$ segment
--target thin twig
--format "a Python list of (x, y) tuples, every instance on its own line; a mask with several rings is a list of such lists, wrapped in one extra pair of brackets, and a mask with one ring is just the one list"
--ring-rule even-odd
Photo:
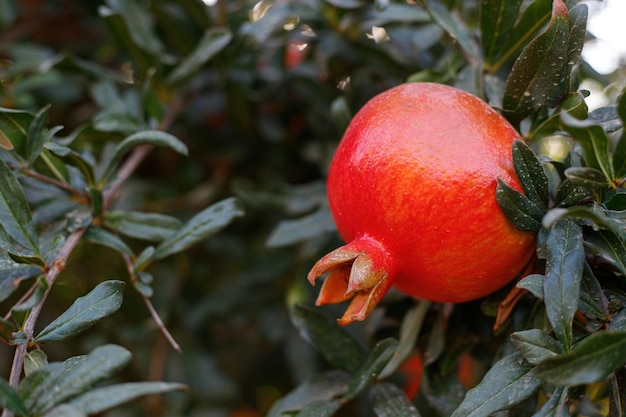
[(182, 350), (180, 346), (175, 340), (164, 324), (160, 317), (158, 313), (153, 306), (149, 298), (142, 294), (144, 301), (153, 319), (161, 331), (172, 347), (174, 349), (179, 353), (182, 353)]
[[(68, 236), (46, 274), (46, 280), (48, 287), (42, 298), (33, 308), (30, 312), (24, 324), (23, 330), (28, 341), (32, 340), (34, 332), (35, 325), (43, 307), (44, 302), (48, 295), (56, 279), (60, 273), (65, 267), (67, 260), (80, 240), (85, 230), (86, 229), (78, 229)], [(11, 386), (17, 387), (20, 381), (23, 365), (29, 343), (24, 343), (17, 346), (15, 353), (10, 375), (9, 382)]]

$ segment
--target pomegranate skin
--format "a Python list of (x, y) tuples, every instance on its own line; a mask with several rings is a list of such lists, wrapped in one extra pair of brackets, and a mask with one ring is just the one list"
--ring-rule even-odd
[(328, 173), (327, 190), (330, 209), (340, 234), (347, 244), (318, 261), (308, 276), (313, 284), (318, 276), (330, 271), (316, 304), (327, 304), (354, 298), (340, 323), (345, 324), (365, 318), (392, 285), (405, 294), (437, 302), (459, 303), (482, 297), (502, 287), (516, 276), (528, 262), (535, 250), (535, 235), (515, 229), (503, 214), (496, 201), (495, 194), (498, 177), (516, 190), (523, 191), (512, 165), (512, 142), (520, 137), (516, 130), (490, 106), (475, 96), (452, 87), (431, 83), (410, 83), (397, 86), (372, 98), (355, 116), (348, 127), (335, 153)]

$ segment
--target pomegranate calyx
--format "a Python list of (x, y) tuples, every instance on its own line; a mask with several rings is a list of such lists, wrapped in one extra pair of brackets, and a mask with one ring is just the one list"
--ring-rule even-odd
[(393, 281), (389, 272), (389, 257), (379, 244), (368, 239), (360, 239), (352, 242), (331, 252), (320, 259), (312, 268), (308, 275), (309, 282), (314, 285), (317, 278), (326, 273), (330, 273), (323, 283), (316, 302), (317, 306), (339, 303), (352, 299), (344, 314), (338, 321), (340, 325), (344, 326), (356, 321), (361, 321), (365, 319), (382, 299), (390, 288)]

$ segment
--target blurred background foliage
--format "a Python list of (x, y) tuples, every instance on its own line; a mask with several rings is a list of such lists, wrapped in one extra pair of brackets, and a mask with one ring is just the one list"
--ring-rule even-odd
[[(115, 208), (156, 212), (187, 218), (208, 204), (233, 195), (242, 200), (246, 214), (209, 240), (150, 268), (154, 277), (152, 302), (184, 352), (176, 353), (154, 325), (139, 295), (127, 288), (121, 310), (75, 339), (45, 346), (50, 360), (62, 360), (108, 342), (120, 344), (133, 352), (133, 362), (119, 377), (129, 381), (148, 380), (178, 381), (189, 385), (189, 391), (150, 398), (106, 415), (168, 415), (252, 417), (267, 414), (271, 404), (315, 372), (328, 367), (291, 325), (287, 306), (296, 300), (311, 304), (317, 290), (309, 287), (304, 278), (313, 261), (340, 243), (325, 205), (324, 177), (331, 155), (352, 114), (373, 95), (409, 79), (449, 83), (477, 93), (471, 55), (462, 39), (454, 39), (419, 1), (359, 0), (220, 0), (204, 3), (199, 0), (0, 0), (0, 107), (37, 111), (49, 103), (48, 126), (63, 126), (60, 136), (78, 135), (74, 146), (94, 156), (106, 153), (108, 144), (139, 128), (164, 128), (189, 146), (188, 158), (164, 149), (155, 149), (124, 188)], [(424, 346), (443, 351), (432, 383), (447, 384), (453, 395), (482, 375), (504, 335), (492, 333), (493, 318), (482, 313), (494, 304), (476, 302), (459, 306), (451, 313), (438, 306), (424, 326), (437, 330), (445, 316), (449, 327), (446, 347)], [(40, 323), (47, 323), (103, 279), (126, 279), (127, 271), (117, 252), (84, 241), (75, 251), (45, 307)], [(387, 334), (394, 334), (411, 303), (398, 295), (387, 311), (349, 329), (364, 345)], [(478, 1), (427, 1), (452, 12), (452, 26), (475, 34), (479, 30)], [(602, 88), (623, 79), (623, 68), (611, 74), (599, 74), (583, 61), (576, 69), (577, 79), (591, 79)], [(495, 87), (504, 81), (515, 59), (514, 53), (491, 75)], [(12, 350), (0, 343), (0, 375), (8, 375)], [(444, 339), (433, 337), (422, 342), (436, 344)], [(461, 357), (466, 376), (460, 377)], [(542, 3), (549, 13), (551, 1)], [(548, 19), (534, 31), (545, 29)]]

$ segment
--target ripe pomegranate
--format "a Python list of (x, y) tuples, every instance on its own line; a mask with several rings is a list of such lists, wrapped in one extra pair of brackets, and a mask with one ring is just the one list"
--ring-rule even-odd
[(328, 173), (327, 190), (330, 209), (340, 234), (347, 243), (320, 259), (307, 275), (312, 285), (320, 276), (330, 272), (321, 288), (316, 304), (321, 305), (352, 300), (339, 323), (343, 325), (366, 318), (392, 286), (408, 295), (437, 302), (459, 303), (479, 298), (500, 288), (516, 276), (533, 255), (535, 248), (534, 234), (517, 230), (507, 219), (496, 202), (495, 193), (498, 177), (518, 191), (522, 190), (512, 163), (512, 142), (519, 137), (517, 131), (489, 105), (469, 93), (448, 86), (431, 83), (408, 83), (393, 88), (374, 97), (358, 112), (350, 123), (335, 153)]

